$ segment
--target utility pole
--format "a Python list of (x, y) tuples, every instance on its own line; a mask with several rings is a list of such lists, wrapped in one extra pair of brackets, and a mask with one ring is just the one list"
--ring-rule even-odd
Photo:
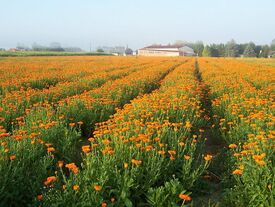
[(91, 40), (90, 42), (90, 53), (91, 51)]

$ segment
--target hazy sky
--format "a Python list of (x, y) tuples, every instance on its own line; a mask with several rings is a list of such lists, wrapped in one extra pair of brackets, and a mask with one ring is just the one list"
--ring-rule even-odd
[(90, 42), (92, 42), (92, 47), (102, 46), (129, 45), (129, 47), (136, 49), (145, 45), (155, 43), (172, 43), (176, 40), (181, 40), (192, 41), (201, 40), (205, 43), (213, 43), (226, 42), (232, 38), (239, 42), (247, 42), (252, 40), (258, 44), (269, 44), (275, 37), (275, 0), (0, 0), (0, 47), (14, 47), (19, 43), (24, 43), (29, 46), (34, 42), (47, 45), (52, 42), (59, 42), (64, 46), (78, 46), (88, 51)]

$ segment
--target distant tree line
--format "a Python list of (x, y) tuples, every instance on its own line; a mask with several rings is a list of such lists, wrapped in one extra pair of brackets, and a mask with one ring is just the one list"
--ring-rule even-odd
[(261, 57), (266, 58), (270, 56), (275, 56), (275, 39), (272, 41), (270, 45), (257, 45), (253, 42), (237, 44), (233, 39), (224, 44), (225, 43), (204, 45), (202, 41), (198, 41), (194, 43), (192, 43), (181, 41), (176, 41), (175, 44), (183, 44), (193, 48), (194, 52), (199, 56), (212, 57)]
[(96, 52), (101, 53), (115, 53), (121, 55), (133, 55), (133, 51), (132, 49), (128, 47), (128, 44), (126, 48), (122, 46), (110, 47), (99, 47), (96, 51)]
[(18, 43), (16, 49), (23, 51), (45, 51), (62, 52), (81, 52), (82, 50), (81, 48), (77, 47), (62, 47), (60, 43), (56, 42), (54, 42), (49, 45), (50, 46), (45, 46), (35, 43), (32, 44), (31, 48), (22, 44)]

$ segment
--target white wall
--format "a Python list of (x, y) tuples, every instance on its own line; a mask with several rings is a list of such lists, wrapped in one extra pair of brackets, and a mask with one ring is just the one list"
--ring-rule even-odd
[(144, 50), (140, 49), (139, 51), (138, 49), (138, 55), (141, 56), (179, 56), (179, 52), (161, 51), (148, 50)]

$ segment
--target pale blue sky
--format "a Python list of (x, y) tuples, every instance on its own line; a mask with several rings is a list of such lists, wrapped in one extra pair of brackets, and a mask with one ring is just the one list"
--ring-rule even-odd
[(176, 40), (181, 40), (192, 41), (201, 40), (205, 43), (213, 43), (226, 42), (232, 38), (239, 42), (247, 42), (252, 40), (258, 44), (269, 44), (275, 37), (275, 0), (0, 0), (0, 47), (15, 47), (18, 42), (24, 43), (29, 46), (34, 42), (42, 44), (48, 44), (55, 41), (59, 42), (65, 46), (78, 46), (84, 49), (88, 50), (90, 40), (93, 47), (102, 46), (127, 45), (135, 49), (151, 43), (172, 43)]

